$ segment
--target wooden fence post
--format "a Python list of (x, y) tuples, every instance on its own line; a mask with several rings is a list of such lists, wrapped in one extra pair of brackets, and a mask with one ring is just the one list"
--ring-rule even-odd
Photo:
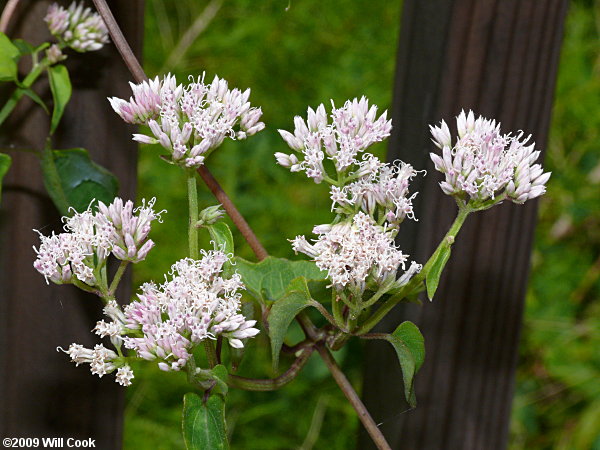
[[(32, 229), (36, 228), (46, 235), (63, 227), (59, 217), (44, 190), (38, 161), (33, 153), (9, 150), (14, 164), (5, 178), (0, 217), (0, 437), (63, 437), (95, 439), (95, 448), (112, 449), (121, 448), (124, 391), (110, 376), (99, 379), (83, 367), (76, 368), (67, 355), (55, 352), (58, 345), (67, 348), (73, 341), (90, 347), (100, 341), (90, 331), (102, 315), (99, 299), (84, 294), (71, 286), (47, 286), (43, 277), (31, 267), (35, 257), (32, 245), (39, 245), (39, 239)], [(126, 198), (134, 198), (136, 177), (136, 146), (131, 140), (132, 129), (127, 127), (110, 108), (106, 96), (128, 97), (130, 91), (127, 82), (130, 76), (115, 48), (109, 44), (100, 51), (82, 55), (72, 52), (68, 62), (73, 88), (73, 95), (55, 139), (55, 148), (85, 147), (89, 150), (93, 160), (115, 173), (121, 182), (120, 195)], [(48, 129), (49, 117), (28, 99), (23, 99), (2, 131), (0, 142), (4, 152), (9, 144), (17, 148), (42, 149)], [(8, 35), (13, 38), (20, 37), (37, 44), (50, 37), (43, 20), (49, 1), (21, 1), (9, 27)], [(111, 2), (116, 16), (134, 48), (140, 54), (143, 31), (143, 0), (129, 0), (125, 2)], [(42, 80), (35, 87), (46, 99), (50, 98), (46, 82)], [(120, 298), (126, 298), (131, 292), (130, 279), (122, 284)]]
[[(401, 375), (391, 346), (373, 341), (367, 344), (363, 393), (366, 404), (394, 449), (501, 449), (506, 447), (523, 306), (537, 209), (534, 201), (522, 206), (506, 204), (470, 217), (460, 234), (434, 302), (397, 308), (380, 329), (390, 331), (402, 320), (414, 320), (424, 332), (426, 346), (426, 362), (416, 378), (417, 409), (410, 411), (403, 405)], [(501, 121), (503, 131), (521, 130), (532, 134), (540, 150), (546, 145), (567, 0), (405, 0), (398, 56), (393, 111), (394, 128), (389, 151), (389, 160), (401, 159), (429, 172), (428, 177), (412, 184), (419, 193), (415, 208), (419, 223), (403, 223), (400, 234), (401, 249), (423, 263), (447, 230), (456, 210), (453, 200), (442, 193), (438, 186), (440, 179), (427, 154), (435, 148), (430, 141), (427, 125), (444, 119), (451, 124), (462, 107)], [(371, 448), (368, 436), (361, 435), (359, 449)]]

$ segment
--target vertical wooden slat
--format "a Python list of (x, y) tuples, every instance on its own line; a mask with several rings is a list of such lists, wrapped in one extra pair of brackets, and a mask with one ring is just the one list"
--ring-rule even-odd
[[(90, 331), (101, 316), (101, 307), (98, 298), (84, 294), (70, 286), (48, 286), (32, 266), (35, 254), (31, 246), (39, 244), (34, 228), (45, 234), (61, 230), (62, 223), (44, 190), (38, 161), (33, 153), (10, 151), (14, 163), (5, 180), (0, 215), (0, 356), (0, 435), (14, 437), (60, 437), (91, 438), (96, 440), (96, 448), (121, 448), (123, 390), (110, 375), (98, 380), (86, 367), (76, 368), (65, 354), (55, 352), (57, 346), (67, 347), (74, 341), (91, 347), (99, 340)], [(74, 89), (72, 98), (54, 142), (56, 148), (85, 147), (91, 152), (92, 159), (115, 173), (121, 182), (120, 195), (126, 198), (134, 198), (136, 177), (136, 145), (130, 140), (131, 131), (111, 110), (105, 97), (114, 95), (122, 97), (129, 95), (129, 75), (113, 46), (109, 45), (100, 51), (84, 55), (75, 54), (67, 61)], [(24, 98), (3, 130), (1, 136), (2, 147), (13, 145), (18, 148), (42, 149), (48, 129), (48, 117), (28, 100)], [(20, 37), (37, 44), (50, 36), (42, 20), (49, 2), (43, 1), (22, 1), (7, 33), (12, 37)], [(117, 17), (138, 54), (141, 50), (143, 27), (143, 0), (133, 0), (126, 2), (112, 2)], [(126, 299), (130, 294), (130, 279), (126, 278), (118, 295)], [(47, 83), (41, 79), (35, 89), (49, 99)]]
[[(379, 342), (367, 344), (363, 393), (367, 406), (383, 429), (393, 448), (428, 449), (500, 449), (506, 447), (521, 320), (536, 213), (536, 201), (522, 206), (505, 204), (469, 218), (458, 239), (434, 302), (398, 307), (381, 325), (380, 330), (390, 331), (402, 320), (413, 320), (421, 327), (426, 341), (426, 362), (416, 379), (418, 407), (410, 412), (402, 400), (401, 375), (392, 350)], [(538, 148), (543, 149), (547, 140), (553, 94), (567, 0), (476, 0), (432, 1), (406, 0), (404, 4), (394, 99), (394, 129), (390, 145), (389, 160), (401, 159), (429, 172), (427, 178), (415, 181), (414, 189), (420, 192), (415, 207), (419, 222), (403, 224), (399, 239), (400, 247), (420, 262), (425, 261), (444, 234), (456, 213), (456, 206), (438, 187), (439, 178), (427, 156), (434, 148), (429, 139), (427, 125), (443, 118), (449, 123), (464, 108), (501, 121), (503, 130), (521, 130), (533, 134)], [(361, 435), (359, 449), (372, 448), (367, 436)]]

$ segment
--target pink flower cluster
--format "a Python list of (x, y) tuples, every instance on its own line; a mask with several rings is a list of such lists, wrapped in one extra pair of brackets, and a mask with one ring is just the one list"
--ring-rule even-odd
[(131, 84), (133, 95), (128, 101), (114, 97), (109, 99), (111, 105), (125, 122), (148, 125), (153, 135), (135, 134), (133, 139), (141, 143), (152, 144), (158, 143), (170, 153), (171, 162), (187, 167), (196, 167), (202, 165), (206, 156), (223, 142), (225, 138), (243, 139), (264, 129), (264, 123), (260, 122), (262, 112), (260, 108), (252, 107), (249, 101), (250, 90), (229, 89), (228, 82), (215, 76), (211, 83), (205, 84), (203, 76), (185, 86), (177, 84), (175, 77), (168, 74), (162, 80), (158, 78), (143, 82), (138, 85)]
[(476, 119), (472, 110), (466, 114), (463, 110), (456, 119), (458, 134), (458, 138), (453, 146), (450, 130), (443, 120), (439, 127), (434, 126), (430, 127), (434, 142), (442, 151), (442, 157), (434, 153), (430, 155), (436, 169), (446, 175), (445, 179), (440, 185), (445, 194), (456, 196), (467, 197), (477, 202), (483, 202), (504, 194), (515, 203), (522, 203), (545, 193), (545, 184), (550, 177), (550, 173), (544, 173), (540, 164), (534, 164), (541, 152), (535, 150), (535, 144), (526, 145), (531, 137), (525, 137), (522, 131), (515, 136), (500, 133), (500, 124), (480, 116)]
[(153, 211), (154, 199), (134, 210), (132, 201), (123, 202), (121, 198), (117, 198), (108, 206), (99, 201), (98, 211), (94, 213), (89, 209), (81, 213), (76, 213), (71, 217), (63, 217), (65, 233), (46, 236), (40, 234), (41, 245), (36, 249), (37, 257), (33, 265), (46, 279), (58, 284), (73, 282), (74, 278), (90, 286), (97, 285), (97, 269), (103, 266), (111, 252), (118, 259), (135, 263), (144, 259), (154, 244), (148, 237), (152, 221), (160, 218), (160, 214)]
[(293, 172), (304, 171), (308, 177), (319, 183), (328, 176), (323, 163), (326, 158), (332, 161), (337, 173), (344, 173), (354, 165), (359, 165), (358, 155), (375, 142), (381, 141), (390, 135), (392, 121), (387, 119), (387, 110), (377, 118), (377, 105), (369, 106), (368, 100), (364, 96), (360, 99), (347, 100), (342, 108), (336, 108), (332, 101), (331, 123), (330, 124), (323, 103), (315, 110), (308, 108), (308, 114), (306, 123), (299, 115), (294, 118), (295, 129), (293, 134), (285, 130), (277, 130), (292, 150), (300, 154), (300, 157), (295, 154), (275, 153), (278, 164), (288, 168)]
[(121, 339), (127, 348), (134, 350), (139, 357), (148, 360), (159, 360), (158, 366), (165, 371), (173, 370), (177, 371), (185, 366), (193, 348), (204, 339), (216, 339), (217, 335), (227, 338), (231, 346), (237, 348), (243, 347), (243, 340), (254, 336), (260, 332), (254, 327), (256, 320), (247, 320), (239, 311), (241, 306), (239, 290), (244, 288), (241, 278), (237, 273), (228, 278), (223, 277), (223, 265), (229, 261), (229, 257), (221, 251), (204, 252), (201, 260), (183, 259), (177, 262), (172, 266), (169, 279), (159, 286), (149, 283), (143, 285), (137, 300), (126, 306), (122, 313), (115, 302), (109, 309), (105, 309), (105, 314), (111, 318), (112, 322), (99, 321), (94, 331), (102, 337), (108, 336), (118, 345)]
[(332, 209), (339, 214), (353, 214), (357, 206), (372, 217), (379, 217), (380, 222), (385, 221), (391, 228), (397, 228), (406, 216), (414, 220), (412, 201), (416, 194), (409, 196), (408, 189), (410, 181), (417, 173), (411, 165), (399, 162), (392, 165), (382, 163), (374, 156), (360, 163), (363, 170), (356, 171), (358, 175), (362, 175), (357, 180), (341, 187), (331, 186), (330, 196), (332, 201)]
[(51, 33), (59, 39), (62, 43), (79, 52), (83, 52), (99, 50), (109, 41), (107, 28), (99, 14), (95, 13), (89, 8), (84, 8), (83, 2), (79, 3), (73, 1), (67, 10), (55, 3), (51, 4), (44, 19), (48, 26)]
[(409, 268), (400, 278), (396, 279), (399, 268), (406, 269), (405, 265), (408, 259), (408, 255), (404, 255), (394, 244), (394, 238), (395, 234), (376, 224), (371, 217), (362, 212), (358, 212), (351, 220), (333, 225), (323, 225), (315, 227), (313, 231), (319, 237), (311, 245), (304, 236), (297, 236), (292, 242), (292, 246), (295, 252), (300, 252), (310, 256), (319, 268), (328, 272), (328, 277), (331, 281), (334, 288), (340, 291), (349, 286), (351, 292), (362, 293), (371, 279), (378, 286), (393, 280), (398, 287), (406, 284), (414, 274), (420, 271), (421, 266), (413, 262)]

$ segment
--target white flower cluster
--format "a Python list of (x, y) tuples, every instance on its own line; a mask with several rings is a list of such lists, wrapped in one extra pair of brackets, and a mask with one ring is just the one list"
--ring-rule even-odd
[[(377, 289), (383, 285), (390, 289), (394, 283), (398, 287), (406, 283), (422, 267), (413, 262), (406, 271), (407, 257), (393, 244), (400, 224), (406, 217), (414, 219), (412, 200), (416, 194), (409, 195), (409, 182), (417, 173), (412, 166), (401, 162), (387, 165), (365, 150), (371, 145), (388, 137), (391, 130), (391, 120), (387, 120), (387, 111), (378, 117), (376, 105), (369, 106), (368, 99), (364, 98), (345, 101), (344, 107), (336, 108), (333, 104), (329, 122), (324, 106), (320, 105), (316, 110), (309, 108), (306, 123), (300, 116), (294, 119), (295, 129), (293, 134), (284, 130), (278, 130), (286, 143), (301, 155), (280, 153), (275, 154), (278, 163), (294, 172), (303, 171), (318, 184), (324, 180), (331, 185), (330, 194), (332, 209), (338, 216), (333, 224), (319, 225), (312, 230), (319, 237), (311, 245), (304, 236), (298, 236), (291, 242), (294, 250), (310, 256), (321, 270), (326, 270), (334, 288), (341, 291), (347, 288), (355, 294), (362, 294), (366, 288)], [(327, 158), (335, 169), (337, 180), (327, 174), (324, 163)], [(396, 280), (400, 267), (405, 272)]]
[(79, 3), (73, 1), (67, 10), (55, 3), (51, 4), (44, 19), (48, 26), (51, 33), (55, 36), (62, 42), (71, 48), (79, 52), (95, 51), (101, 49), (103, 45), (109, 42), (108, 31), (105, 24), (99, 14), (95, 13), (89, 8), (84, 8), (83, 2)]
[(337, 173), (344, 173), (354, 165), (360, 165), (357, 155), (376, 142), (381, 141), (390, 135), (391, 127), (391, 120), (387, 120), (387, 110), (377, 118), (377, 106), (372, 104), (371, 108), (367, 99), (363, 97), (359, 99), (349, 100), (340, 108), (336, 108), (332, 101), (331, 123), (329, 123), (325, 108), (322, 104), (315, 110), (309, 107), (307, 121), (298, 116), (294, 118), (295, 129), (293, 134), (284, 130), (278, 130), (282, 137), (293, 150), (300, 154), (300, 158), (295, 154), (276, 153), (275, 156), (279, 164), (288, 168), (293, 172), (303, 171), (318, 184), (328, 176), (323, 163), (326, 158), (332, 161)]
[(262, 113), (260, 108), (251, 107), (249, 102), (250, 88), (243, 92), (238, 89), (229, 89), (227, 81), (216, 76), (211, 83), (205, 85), (203, 76), (185, 86), (177, 84), (175, 77), (168, 74), (161, 81), (157, 76), (154, 80), (145, 81), (137, 85), (131, 84), (133, 95), (128, 101), (114, 97), (109, 99), (114, 110), (128, 123), (147, 124), (153, 135), (135, 134), (133, 139), (141, 143), (154, 144), (158, 143), (170, 152), (170, 162), (187, 167), (197, 167), (203, 164), (205, 157), (228, 137), (232, 139), (243, 139), (262, 130), (265, 125), (260, 120)]
[(484, 202), (504, 193), (515, 203), (522, 203), (545, 193), (545, 185), (551, 173), (544, 173), (540, 164), (534, 164), (541, 152), (534, 150), (535, 144), (526, 145), (531, 136), (523, 138), (523, 131), (514, 136), (500, 133), (500, 124), (480, 116), (476, 119), (472, 110), (466, 114), (463, 110), (456, 119), (458, 134), (458, 139), (453, 146), (450, 130), (444, 120), (439, 127), (430, 126), (434, 142), (442, 151), (442, 157), (434, 153), (430, 155), (436, 169), (445, 174), (445, 180), (439, 184), (447, 195), (467, 196), (478, 202)]
[(124, 358), (119, 357), (115, 352), (106, 348), (102, 344), (98, 344), (92, 349), (86, 348), (79, 344), (72, 343), (66, 351), (59, 347), (58, 349), (68, 354), (73, 362), (77, 365), (85, 363), (90, 364), (91, 373), (102, 377), (117, 370), (115, 381), (123, 386), (128, 386), (132, 384), (131, 381), (134, 377), (131, 367), (123, 362)]
[(421, 266), (413, 262), (405, 273), (396, 280), (397, 272), (401, 266), (404, 271), (408, 256), (403, 254), (394, 244), (394, 233), (388, 231), (384, 228), (376, 225), (372, 218), (363, 212), (359, 212), (349, 221), (331, 225), (316, 226), (313, 232), (319, 236), (311, 245), (304, 236), (298, 236), (292, 242), (293, 249), (297, 252), (301, 252), (311, 257), (319, 268), (328, 272), (328, 277), (331, 281), (334, 288), (340, 291), (347, 287), (353, 292), (361, 293), (365, 290), (368, 276), (372, 276), (379, 286), (393, 279), (398, 287), (407, 283), (412, 276), (420, 270)]
[(228, 339), (230, 346), (237, 348), (243, 347), (243, 339), (252, 337), (260, 332), (254, 327), (256, 320), (247, 320), (239, 311), (241, 306), (239, 290), (245, 288), (238, 273), (228, 278), (222, 277), (223, 265), (229, 261), (229, 257), (222, 251), (203, 252), (202, 260), (182, 259), (173, 265), (170, 273), (171, 277), (160, 286), (150, 283), (144, 284), (137, 300), (128, 305), (121, 311), (115, 303), (109, 304), (104, 313), (111, 318), (112, 322), (99, 321), (95, 330), (101, 337), (109, 336), (117, 346), (122, 339), (126, 348), (133, 349), (139, 357), (148, 360), (158, 360), (160, 368), (165, 371), (178, 370), (185, 366), (193, 348), (200, 342), (206, 339), (214, 339), (220, 335)]
[(103, 266), (110, 252), (120, 260), (135, 262), (143, 260), (154, 245), (153, 241), (147, 239), (152, 221), (161, 217), (153, 209), (155, 199), (135, 209), (131, 201), (124, 203), (122, 199), (117, 198), (108, 206), (99, 201), (99, 211), (94, 213), (89, 209), (81, 213), (76, 213), (71, 217), (63, 217), (65, 233), (43, 236), (40, 232), (41, 245), (36, 249), (37, 257), (33, 265), (46, 279), (58, 284), (73, 282), (74, 278), (93, 287), (97, 284), (96, 269)]
[(357, 206), (372, 217), (379, 215), (381, 221), (386, 221), (390, 227), (398, 227), (405, 217), (414, 218), (412, 201), (416, 195), (408, 196), (409, 182), (417, 173), (411, 165), (400, 162), (390, 165), (381, 163), (377, 158), (371, 157), (362, 163), (363, 171), (359, 170), (357, 175), (363, 175), (357, 180), (342, 187), (332, 186), (330, 193), (332, 204), (332, 209), (339, 214), (352, 214)]

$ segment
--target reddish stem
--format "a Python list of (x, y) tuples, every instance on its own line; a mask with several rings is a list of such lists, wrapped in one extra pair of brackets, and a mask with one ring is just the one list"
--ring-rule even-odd
[(201, 166), (196, 170), (215, 197), (221, 204), (240, 232), (252, 249), (258, 259), (262, 260), (266, 258), (268, 254), (247, 222), (241, 214), (215, 178), (205, 166)]

